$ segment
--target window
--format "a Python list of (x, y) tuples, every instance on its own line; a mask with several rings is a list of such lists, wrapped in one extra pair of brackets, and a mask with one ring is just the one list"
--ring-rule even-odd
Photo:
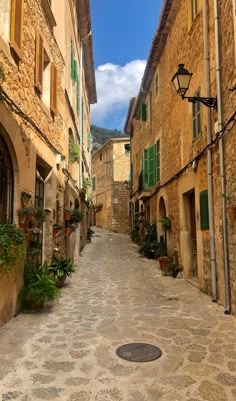
[(36, 49), (35, 72), (35, 86), (42, 100), (47, 107), (55, 114), (57, 113), (57, 85), (58, 77), (57, 70), (54, 64), (50, 62), (50, 59), (44, 47), (44, 42), (42, 37), (37, 31), (36, 36)]
[(143, 122), (147, 121), (148, 117), (148, 112), (147, 103), (143, 103), (141, 106), (141, 121), (145, 121)]
[(71, 77), (73, 81), (78, 82), (78, 64), (76, 60), (75, 59), (75, 54), (73, 41), (71, 41)]
[[(200, 102), (196, 101), (196, 102), (192, 104), (192, 115), (193, 133), (193, 139), (195, 139), (201, 132), (201, 107)], [(199, 97), (201, 96), (200, 89), (195, 93), (195, 95), (193, 96)]]
[(12, 162), (10, 154), (4, 140), (0, 134), (0, 224), (12, 223), (13, 219), (13, 199), (14, 179)]
[(96, 176), (92, 177), (92, 190), (93, 192), (96, 191), (96, 177), (94, 177)]
[(130, 144), (125, 144), (124, 146), (126, 156), (127, 155), (131, 154), (130, 153)]
[(150, 148), (144, 149), (143, 153), (142, 162), (142, 174), (140, 177), (140, 183), (142, 183), (141, 188), (143, 190), (147, 190), (155, 185), (155, 184), (160, 182), (160, 141), (158, 140), (156, 144), (152, 145)]
[(54, 114), (55, 116), (57, 113), (57, 71), (55, 66), (52, 62), (51, 67), (51, 79), (50, 88), (51, 86), (50, 95), (50, 108), (51, 110)]
[(99, 158), (101, 162), (102, 160), (102, 153), (100, 153)]
[(11, 47), (19, 58), (20, 60), (22, 56), (23, 38), (23, 14), (24, 0), (12, 0), (11, 3), (11, 22), (10, 37), (10, 41)]
[(189, 29), (190, 29), (197, 15), (202, 7), (202, 0), (188, 0), (189, 4), (188, 13), (188, 21)]
[(208, 201), (208, 190), (207, 190), (200, 192), (200, 224), (201, 230), (209, 230), (209, 220)]

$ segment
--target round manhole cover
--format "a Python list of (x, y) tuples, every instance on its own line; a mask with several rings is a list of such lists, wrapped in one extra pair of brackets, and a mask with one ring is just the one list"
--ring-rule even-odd
[(131, 344), (126, 344), (119, 347), (116, 351), (116, 353), (119, 357), (128, 361), (135, 362), (146, 362), (155, 360), (161, 357), (162, 353), (162, 351), (157, 347), (150, 344), (140, 343), (129, 343)]

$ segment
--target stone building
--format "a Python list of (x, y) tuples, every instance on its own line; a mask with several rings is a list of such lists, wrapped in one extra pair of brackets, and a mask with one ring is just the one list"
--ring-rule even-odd
[[(171, 227), (167, 232), (167, 244), (168, 254), (174, 256), (183, 266), (185, 279), (211, 296), (213, 300), (224, 304), (226, 313), (236, 312), (236, 278), (235, 261), (236, 255), (234, 218), (227, 218), (229, 199), (234, 207), (236, 203), (235, 192), (236, 185), (235, 158), (236, 143), (235, 136), (235, 81), (236, 77), (235, 60), (235, 3), (231, 0), (227, 0), (223, 3), (216, 0), (199, 0), (195, 1), (177, 0), (165, 0), (157, 29), (155, 33), (138, 96), (131, 100), (124, 131), (131, 135), (131, 169), (133, 173), (131, 194), (132, 202), (132, 218), (134, 222), (135, 211), (145, 212), (145, 218), (150, 222), (156, 222), (159, 237), (164, 234), (160, 220), (165, 217), (170, 217)], [(217, 97), (217, 109), (207, 106), (200, 101), (193, 102), (189, 99), (181, 99), (171, 81), (178, 69), (178, 64), (184, 64), (186, 69), (192, 73), (189, 89), (185, 96), (192, 97)], [(231, 123), (227, 125), (231, 117)]]
[(118, 233), (126, 233), (130, 230), (129, 211), (129, 192), (128, 188), (129, 182), (130, 160), (130, 141), (126, 138), (112, 138), (95, 152), (92, 154), (92, 197), (95, 210), (96, 226)]
[[(41, 244), (41, 262), (48, 262), (56, 251), (58, 255), (66, 255), (76, 259), (79, 251), (78, 239), (81, 239), (81, 248), (85, 243), (87, 222), (83, 221), (79, 234), (75, 232), (69, 239), (65, 235), (64, 207), (82, 209), (85, 217), (88, 213), (88, 202), (83, 190), (83, 177), (90, 177), (89, 112), (89, 105), (96, 102), (96, 95), (89, 0), (60, 0), (60, 8), (55, 0), (0, 0), (0, 64), (1, 68), (0, 135), (0, 224), (11, 223), (19, 224), (17, 209), (22, 207), (22, 193), (30, 196), (31, 206), (41, 209), (46, 213), (45, 221), (41, 225), (42, 234), (34, 234), (33, 239)], [(22, 282), (22, 270), (14, 283), (0, 275), (0, 324), (10, 318), (15, 312), (17, 294)], [(29, 225), (21, 230), (26, 234), (25, 249), (30, 247), (31, 229)], [(61, 225), (60, 235), (54, 235), (53, 227), (55, 223)]]

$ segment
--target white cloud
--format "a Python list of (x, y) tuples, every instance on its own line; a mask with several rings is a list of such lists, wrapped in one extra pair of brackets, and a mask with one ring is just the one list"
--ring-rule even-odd
[(138, 95), (138, 94), (146, 63), (146, 60), (134, 60), (123, 66), (121, 66), (109, 63), (99, 66), (96, 70), (96, 82), (98, 102), (97, 104), (91, 106), (91, 120), (93, 124), (103, 126), (103, 121), (108, 118), (114, 113), (118, 112), (127, 107), (131, 98)]

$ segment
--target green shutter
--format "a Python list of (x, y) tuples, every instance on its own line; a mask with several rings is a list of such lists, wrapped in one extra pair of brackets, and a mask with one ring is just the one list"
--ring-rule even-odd
[(96, 191), (96, 177), (94, 177), (96, 176), (92, 177), (92, 191)]
[(156, 143), (156, 183), (160, 183), (160, 141), (159, 139)]
[(208, 201), (208, 192), (207, 190), (200, 192), (200, 218), (201, 230), (209, 230), (209, 220)]
[(144, 149), (143, 153), (142, 162), (142, 181), (143, 190), (147, 190), (148, 188), (148, 149)]
[(144, 103), (142, 104), (141, 105), (141, 120), (143, 121), (147, 121), (147, 105), (148, 104)]
[(152, 145), (148, 150), (148, 186), (149, 188), (154, 186), (156, 183), (156, 145)]
[(84, 142), (84, 105), (83, 98), (81, 99), (82, 103), (81, 110), (81, 114), (80, 118), (82, 119), (81, 124), (82, 131), (81, 134), (81, 142), (83, 146)]
[(73, 77), (72, 77), (75, 82), (78, 82), (78, 64), (76, 60), (74, 58), (73, 63)]

